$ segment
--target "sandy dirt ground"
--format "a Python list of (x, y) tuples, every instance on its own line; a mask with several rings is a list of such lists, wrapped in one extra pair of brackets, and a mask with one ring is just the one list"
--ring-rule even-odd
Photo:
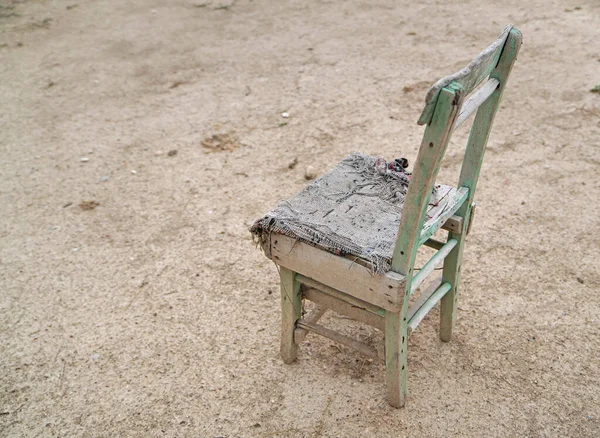
[[(0, 13), (0, 437), (161, 437), (320, 437), (384, 436), (597, 437), (600, 431), (600, 94), (589, 91), (600, 82), (600, 5), (595, 1), (319, 1), (131, 0), (1, 0)], [(466, 250), (457, 328), (452, 343), (439, 342), (437, 309), (410, 338), (408, 373), (410, 395), (406, 409), (394, 410), (385, 401), (384, 366), (322, 338), (312, 337), (301, 348), (298, 363), (287, 366), (279, 360), (279, 295), (277, 270), (255, 246), (247, 229), (253, 220), (306, 185), (304, 174), (309, 165), (320, 175), (352, 151), (414, 160), (423, 129), (415, 124), (428, 86), (440, 77), (460, 69), (494, 39), (508, 22), (520, 27), (525, 41), (488, 146), (477, 196), (478, 211)], [(330, 314), (323, 323), (377, 346), (382, 344), (381, 333)], [(456, 178), (466, 134), (455, 135), (439, 182)]]

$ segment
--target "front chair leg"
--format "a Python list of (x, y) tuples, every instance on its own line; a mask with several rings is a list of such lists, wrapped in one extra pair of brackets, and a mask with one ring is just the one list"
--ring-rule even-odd
[(282, 311), (281, 330), (281, 344), (280, 349), (282, 358), (285, 364), (289, 364), (295, 361), (297, 356), (298, 347), (294, 340), (294, 332), (296, 323), (301, 317), (302, 300), (301, 295), (301, 284), (294, 280), (296, 273), (286, 268), (279, 266), (280, 276), (281, 304)]
[(405, 316), (403, 317), (401, 312), (396, 313), (387, 311), (385, 315), (385, 345), (386, 373), (388, 402), (394, 407), (399, 408), (404, 406), (407, 394), (406, 377), (407, 355), (407, 322)]

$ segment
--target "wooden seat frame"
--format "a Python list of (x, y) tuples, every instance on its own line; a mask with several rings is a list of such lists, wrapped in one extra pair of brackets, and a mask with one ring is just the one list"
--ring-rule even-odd
[[(418, 122), (426, 127), (405, 201), (390, 271), (385, 274), (373, 274), (370, 265), (362, 259), (334, 255), (286, 236), (273, 234), (263, 244), (264, 252), (280, 267), (282, 320), (281, 331), (281, 354), (285, 363), (291, 363), (297, 358), (298, 344), (305, 339), (307, 332), (313, 332), (355, 349), (371, 357), (381, 357), (381, 353), (371, 347), (316, 323), (324, 312), (329, 309), (382, 330), (385, 336), (385, 357), (388, 402), (395, 407), (404, 406), (406, 398), (407, 346), (408, 335), (437, 303), (441, 302), (439, 338), (443, 341), (450, 341), (456, 317), (458, 290), (465, 239), (472, 218), (473, 200), (489, 133), (511, 70), (522, 42), (521, 32), (510, 25), (499, 38), (464, 69), (437, 82), (428, 92), (425, 108)], [(476, 111), (467, 144), (456, 194), (444, 212), (424, 230), (427, 208), (434, 184), (452, 132)], [(441, 277), (431, 283), (409, 308), (409, 299), (442, 261), (443, 269)], [(438, 250), (420, 270), (414, 270), (417, 251), (422, 244)], [(302, 299), (307, 299), (316, 303), (316, 309), (302, 317)], [(434, 240), (432, 235), (441, 228), (449, 231), (446, 242)], [(488, 82), (478, 88), (486, 77)]]

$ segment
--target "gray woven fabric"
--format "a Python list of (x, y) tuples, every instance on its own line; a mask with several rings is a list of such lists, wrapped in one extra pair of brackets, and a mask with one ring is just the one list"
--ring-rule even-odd
[[(351, 254), (369, 261), (373, 266), (374, 271), (380, 273), (387, 272), (390, 268), (392, 256), (400, 221), (403, 204), (409, 181), (409, 174), (392, 170), (383, 158), (354, 153), (345, 158), (333, 169), (309, 185), (291, 199), (281, 202), (276, 208), (254, 223), (250, 230), (256, 236), (264, 242), (270, 233), (283, 234), (339, 255)], [(447, 186), (436, 186), (429, 205), (436, 205), (451, 189)]]

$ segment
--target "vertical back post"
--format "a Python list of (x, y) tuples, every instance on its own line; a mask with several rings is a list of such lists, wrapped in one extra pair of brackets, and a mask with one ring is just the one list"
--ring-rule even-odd
[(469, 137), (459, 180), (459, 187), (469, 187), (469, 196), (455, 214), (464, 218), (463, 225), (460, 233), (449, 233), (448, 239), (457, 239), (458, 243), (448, 255), (444, 263), (442, 281), (450, 283), (452, 289), (441, 299), (440, 322), (440, 340), (448, 342), (451, 338), (455, 319), (461, 268), (464, 241), (471, 217), (472, 203), (483, 160), (485, 149), (497, 110), (505, 87), (522, 42), (522, 34), (514, 27), (509, 34), (497, 65), (489, 76), (499, 81), (498, 87), (494, 92), (478, 109)]
[(403, 209), (399, 230), (392, 260), (391, 269), (405, 276), (409, 285), (413, 274), (412, 269), (417, 251), (420, 234), (433, 188), (452, 130), (455, 121), (459, 113), (463, 97), (462, 89), (459, 84), (451, 83), (440, 91), (431, 123), (427, 125), (411, 178)]
[[(469, 197), (461, 209), (464, 210), (472, 201), (475, 191), (481, 167), (486, 146), (493, 123), (496, 114), (508, 79), (522, 42), (522, 35), (517, 29), (512, 28), (508, 36), (496, 68), (491, 72), (490, 77), (499, 81), (498, 89), (478, 108), (468, 141), (459, 179), (459, 187), (469, 187)], [(459, 210), (458, 214), (463, 217)]]

